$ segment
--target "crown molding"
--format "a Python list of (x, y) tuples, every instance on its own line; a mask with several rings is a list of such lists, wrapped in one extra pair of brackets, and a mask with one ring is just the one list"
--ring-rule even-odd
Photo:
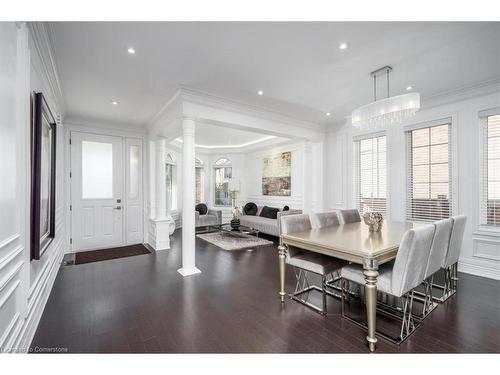
[(237, 100), (216, 95), (184, 86), (180, 86), (179, 91), (178, 89), (179, 96), (184, 101), (213, 107), (242, 114), (279, 122), (294, 126), (311, 129), (311, 126), (320, 131), (325, 131), (324, 125), (312, 122), (298, 120), (283, 113), (278, 111), (247, 103)]
[(500, 93), (500, 77), (496, 78), (471, 85), (463, 86), (459, 88), (436, 94), (431, 96), (425, 97), (422, 100), (422, 109), (427, 109), (439, 106), (484, 96), (495, 93)]
[(51, 94), (55, 101), (61, 116), (64, 117), (65, 111), (65, 105), (61, 82), (59, 77), (55, 54), (53, 38), (53, 32), (50, 25), (45, 22), (27, 22), (30, 37), (33, 42), (33, 45), (41, 63), (42, 72), (49, 86)]
[(131, 124), (126, 124), (114, 122), (88, 118), (82, 118), (76, 117), (70, 116), (72, 117), (66, 117), (63, 122), (64, 124), (75, 127), (82, 127), (95, 129), (110, 130), (121, 132), (133, 133), (140, 136), (143, 136), (147, 134), (146, 128)]
[(298, 120), (280, 112), (249, 104), (239, 101), (215, 95), (183, 86), (179, 86), (177, 90), (173, 95), (152, 118), (147, 125), (153, 125), (163, 117), (167, 117), (169, 113), (173, 113), (172, 118), (177, 118), (182, 117), (182, 109), (183, 103), (191, 103), (233, 112), (240, 114), (277, 122), (301, 128), (305, 128), (309, 130), (313, 129), (320, 132), (326, 132), (326, 127), (322, 124)]
[(174, 113), (173, 117), (176, 118), (183, 117), (179, 114), (175, 114), (175, 110), (179, 110), (179, 100), (181, 93), (179, 88), (173, 95), (147, 123), (148, 126), (153, 125), (161, 119), (164, 115), (168, 116), (169, 113)]

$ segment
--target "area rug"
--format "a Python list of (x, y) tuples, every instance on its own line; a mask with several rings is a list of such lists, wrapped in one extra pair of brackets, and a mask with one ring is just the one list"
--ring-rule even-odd
[(203, 234), (199, 234), (196, 236), (224, 250), (239, 250), (253, 248), (261, 246), (272, 245), (274, 242), (259, 238), (254, 236), (236, 232), (222, 231), (218, 231), (220, 232), (215, 232)]
[(126, 257), (134, 256), (138, 255), (149, 254), (150, 252), (143, 244), (132, 245), (106, 249), (89, 251), (79, 252), (75, 254), (74, 265), (82, 264)]

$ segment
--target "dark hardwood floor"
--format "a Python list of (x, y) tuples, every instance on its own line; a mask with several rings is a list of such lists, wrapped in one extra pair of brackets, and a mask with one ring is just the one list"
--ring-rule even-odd
[[(279, 288), (277, 246), (262, 247), (252, 251), (224, 251), (197, 238), (197, 266), (202, 270), (202, 274), (184, 278), (176, 272), (180, 265), (181, 233), (175, 232), (172, 243), (172, 249), (156, 253), (81, 265), (61, 267), (31, 347), (64, 347), (70, 352), (132, 352), (265, 353), (269, 352), (318, 353), (367, 353), (364, 330), (340, 317), (340, 301), (329, 299), (329, 315), (324, 317), (289, 299), (282, 308), (277, 292)], [(500, 282), (460, 273), (459, 292), (432, 313), (409, 339), (399, 346), (379, 340), (377, 352), (429, 352), (444, 353), (467, 352), (500, 352)], [(287, 291), (294, 289), (294, 275), (289, 267), (287, 273)]]

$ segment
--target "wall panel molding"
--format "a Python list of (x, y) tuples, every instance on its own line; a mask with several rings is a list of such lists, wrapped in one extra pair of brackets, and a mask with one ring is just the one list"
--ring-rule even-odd
[(18, 332), (9, 347), (25, 349), (29, 348), (34, 336), (45, 306), (56, 278), (59, 268), (63, 258), (64, 254), (61, 244), (59, 244), (50, 268), (46, 274), (45, 282), (40, 285), (37, 292), (30, 301), (28, 314), (27, 318), (23, 320)]
[(500, 261), (500, 243), (498, 240), (490, 239), (485, 239), (473, 238), (473, 256), (479, 258), (496, 261)]

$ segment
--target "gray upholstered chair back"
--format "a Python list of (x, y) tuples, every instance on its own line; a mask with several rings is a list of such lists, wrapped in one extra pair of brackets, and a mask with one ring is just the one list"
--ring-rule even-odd
[[(280, 216), (281, 230), (281, 234), (286, 234), (303, 231), (311, 229), (311, 224), (310, 219), (308, 214), (298, 214), (294, 215)], [(286, 254), (286, 259), (289, 260), (289, 258), (294, 256), (304, 251), (290, 246)]]
[(467, 217), (464, 215), (458, 215), (453, 217), (453, 225), (451, 233), (449, 246), (446, 255), (443, 260), (442, 267), (446, 268), (458, 262), (462, 245), (462, 242), (464, 234)]
[(308, 214), (299, 214), (295, 215), (281, 216), (281, 222), (282, 234), (286, 234), (303, 231), (311, 229), (311, 224), (310, 219)]
[(312, 228), (318, 229), (336, 226), (340, 225), (339, 224), (339, 220), (338, 216), (336, 212), (327, 212), (323, 213), (319, 213), (311, 214), (311, 219), (310, 217)]
[(435, 227), (435, 231), (430, 252), (429, 258), (426, 270), (424, 277), (426, 279), (438, 271), (441, 267), (442, 262), (448, 250), (450, 238), (451, 233), (453, 225), (453, 221), (451, 218), (434, 222)]
[(392, 273), (391, 289), (394, 296), (400, 297), (423, 282), (429, 256), (435, 229), (435, 224), (428, 224), (407, 231), (403, 236), (395, 261)]
[(340, 210), (344, 225), (345, 224), (353, 223), (357, 222), (361, 222), (361, 218), (358, 210), (356, 209), (349, 209), (345, 210)]

